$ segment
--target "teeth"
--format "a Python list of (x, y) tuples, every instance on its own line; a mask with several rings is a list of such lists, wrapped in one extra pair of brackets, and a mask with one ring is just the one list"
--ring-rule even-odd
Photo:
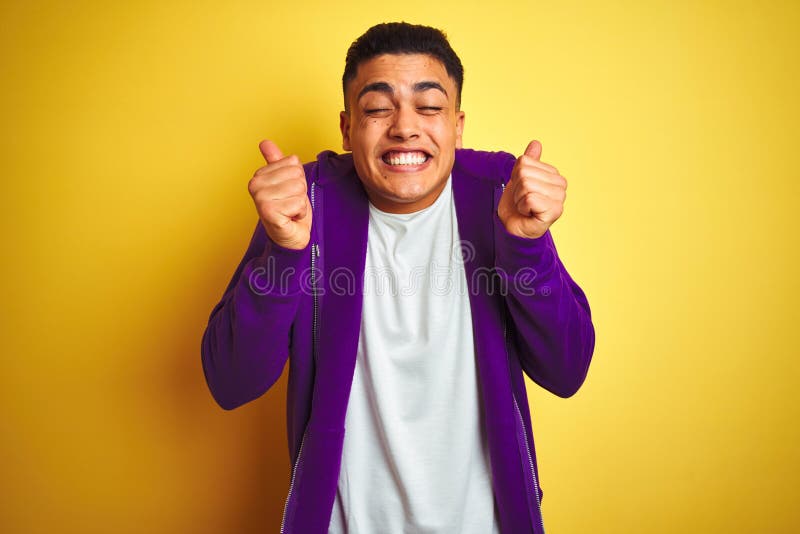
[(418, 165), (423, 163), (427, 160), (425, 154), (421, 152), (395, 152), (389, 154), (387, 157), (388, 163), (392, 165)]

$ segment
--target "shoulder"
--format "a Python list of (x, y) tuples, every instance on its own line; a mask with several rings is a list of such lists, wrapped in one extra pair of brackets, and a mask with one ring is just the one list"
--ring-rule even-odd
[(483, 180), (487, 180), (499, 185), (508, 181), (517, 158), (512, 154), (502, 151), (484, 151), (469, 149), (457, 149), (455, 153), (454, 174), (460, 174)]
[(355, 170), (351, 153), (339, 154), (330, 150), (325, 150), (318, 154), (316, 160), (304, 164), (304, 168), (308, 182), (315, 182), (323, 185), (328, 182), (337, 180), (344, 177), (354, 176)]

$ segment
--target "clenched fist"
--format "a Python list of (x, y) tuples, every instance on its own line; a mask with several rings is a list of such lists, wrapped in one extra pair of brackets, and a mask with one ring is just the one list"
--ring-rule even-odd
[(304, 170), (298, 157), (294, 155), (284, 157), (280, 150), (272, 141), (264, 140), (258, 145), (267, 164), (257, 170), (248, 184), (248, 189), (253, 199), (262, 224), (271, 240), (282, 247), (299, 250), (304, 248), (309, 244), (312, 219), (312, 210), (307, 194), (307, 188)]
[(566, 179), (560, 175), (556, 168), (540, 161), (542, 147), (540, 142), (533, 140), (528, 146), (524, 154), (518, 158), (512, 172), (511, 178), (504, 191), (498, 206), (498, 215), (508, 232), (519, 237), (534, 238), (542, 236), (553, 222), (559, 218), (563, 211), (567, 185)]

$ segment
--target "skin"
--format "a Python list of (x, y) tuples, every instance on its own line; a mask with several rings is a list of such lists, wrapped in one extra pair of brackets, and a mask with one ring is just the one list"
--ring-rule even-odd
[(542, 236), (563, 212), (566, 195), (567, 182), (554, 166), (541, 162), (542, 144), (534, 139), (529, 144), (524, 154), (517, 158), (512, 174), (498, 205), (498, 215), (508, 232), (519, 237), (535, 239)]
[[(429, 207), (442, 191), (453, 167), (456, 149), (461, 148), (465, 113), (458, 109), (455, 82), (448, 76), (442, 63), (427, 54), (399, 55), (390, 54), (376, 57), (359, 65), (356, 77), (348, 86), (346, 91), (347, 109), (339, 114), (344, 149), (352, 152), (356, 170), (370, 200), (378, 209), (392, 213), (410, 213)], [(275, 244), (290, 249), (303, 249), (309, 244), (312, 213), (307, 193), (305, 174), (300, 159), (295, 155), (285, 156), (273, 141), (264, 140), (258, 145), (267, 165), (258, 168), (247, 185), (265, 231)], [(530, 239), (540, 238), (563, 213), (567, 183), (555, 167), (541, 161), (542, 145), (535, 139), (517, 160), (498, 206), (498, 215), (509, 234)], [(404, 166), (385, 161), (384, 154), (411, 150), (424, 152), (427, 157), (424, 163)]]
[(304, 248), (309, 244), (312, 219), (312, 212), (307, 190), (305, 175), (300, 159), (296, 155), (284, 156), (275, 143), (269, 140), (264, 140), (258, 145), (267, 165), (258, 168), (248, 183), (248, 190), (253, 200), (263, 226), (267, 234), (274, 243), (285, 248), (299, 250)]
[[(455, 149), (461, 147), (465, 113), (458, 109), (456, 85), (441, 62), (431, 56), (421, 54), (403, 55), (388, 54), (376, 57), (359, 65), (356, 76), (348, 85), (346, 91), (347, 109), (339, 115), (344, 150), (352, 151), (356, 170), (372, 203), (380, 210), (392, 213), (408, 213), (418, 211), (431, 205), (445, 186), (454, 162)], [(384, 155), (391, 151), (412, 151), (423, 151), (429, 158), (420, 165), (393, 165), (385, 161)]]

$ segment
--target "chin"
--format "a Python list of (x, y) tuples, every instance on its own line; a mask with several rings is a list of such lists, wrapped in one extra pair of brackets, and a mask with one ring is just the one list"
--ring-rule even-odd
[(403, 186), (385, 192), (387, 196), (393, 197), (402, 202), (413, 202), (421, 200), (430, 194), (432, 188), (429, 184), (426, 188), (426, 184), (403, 184)]

